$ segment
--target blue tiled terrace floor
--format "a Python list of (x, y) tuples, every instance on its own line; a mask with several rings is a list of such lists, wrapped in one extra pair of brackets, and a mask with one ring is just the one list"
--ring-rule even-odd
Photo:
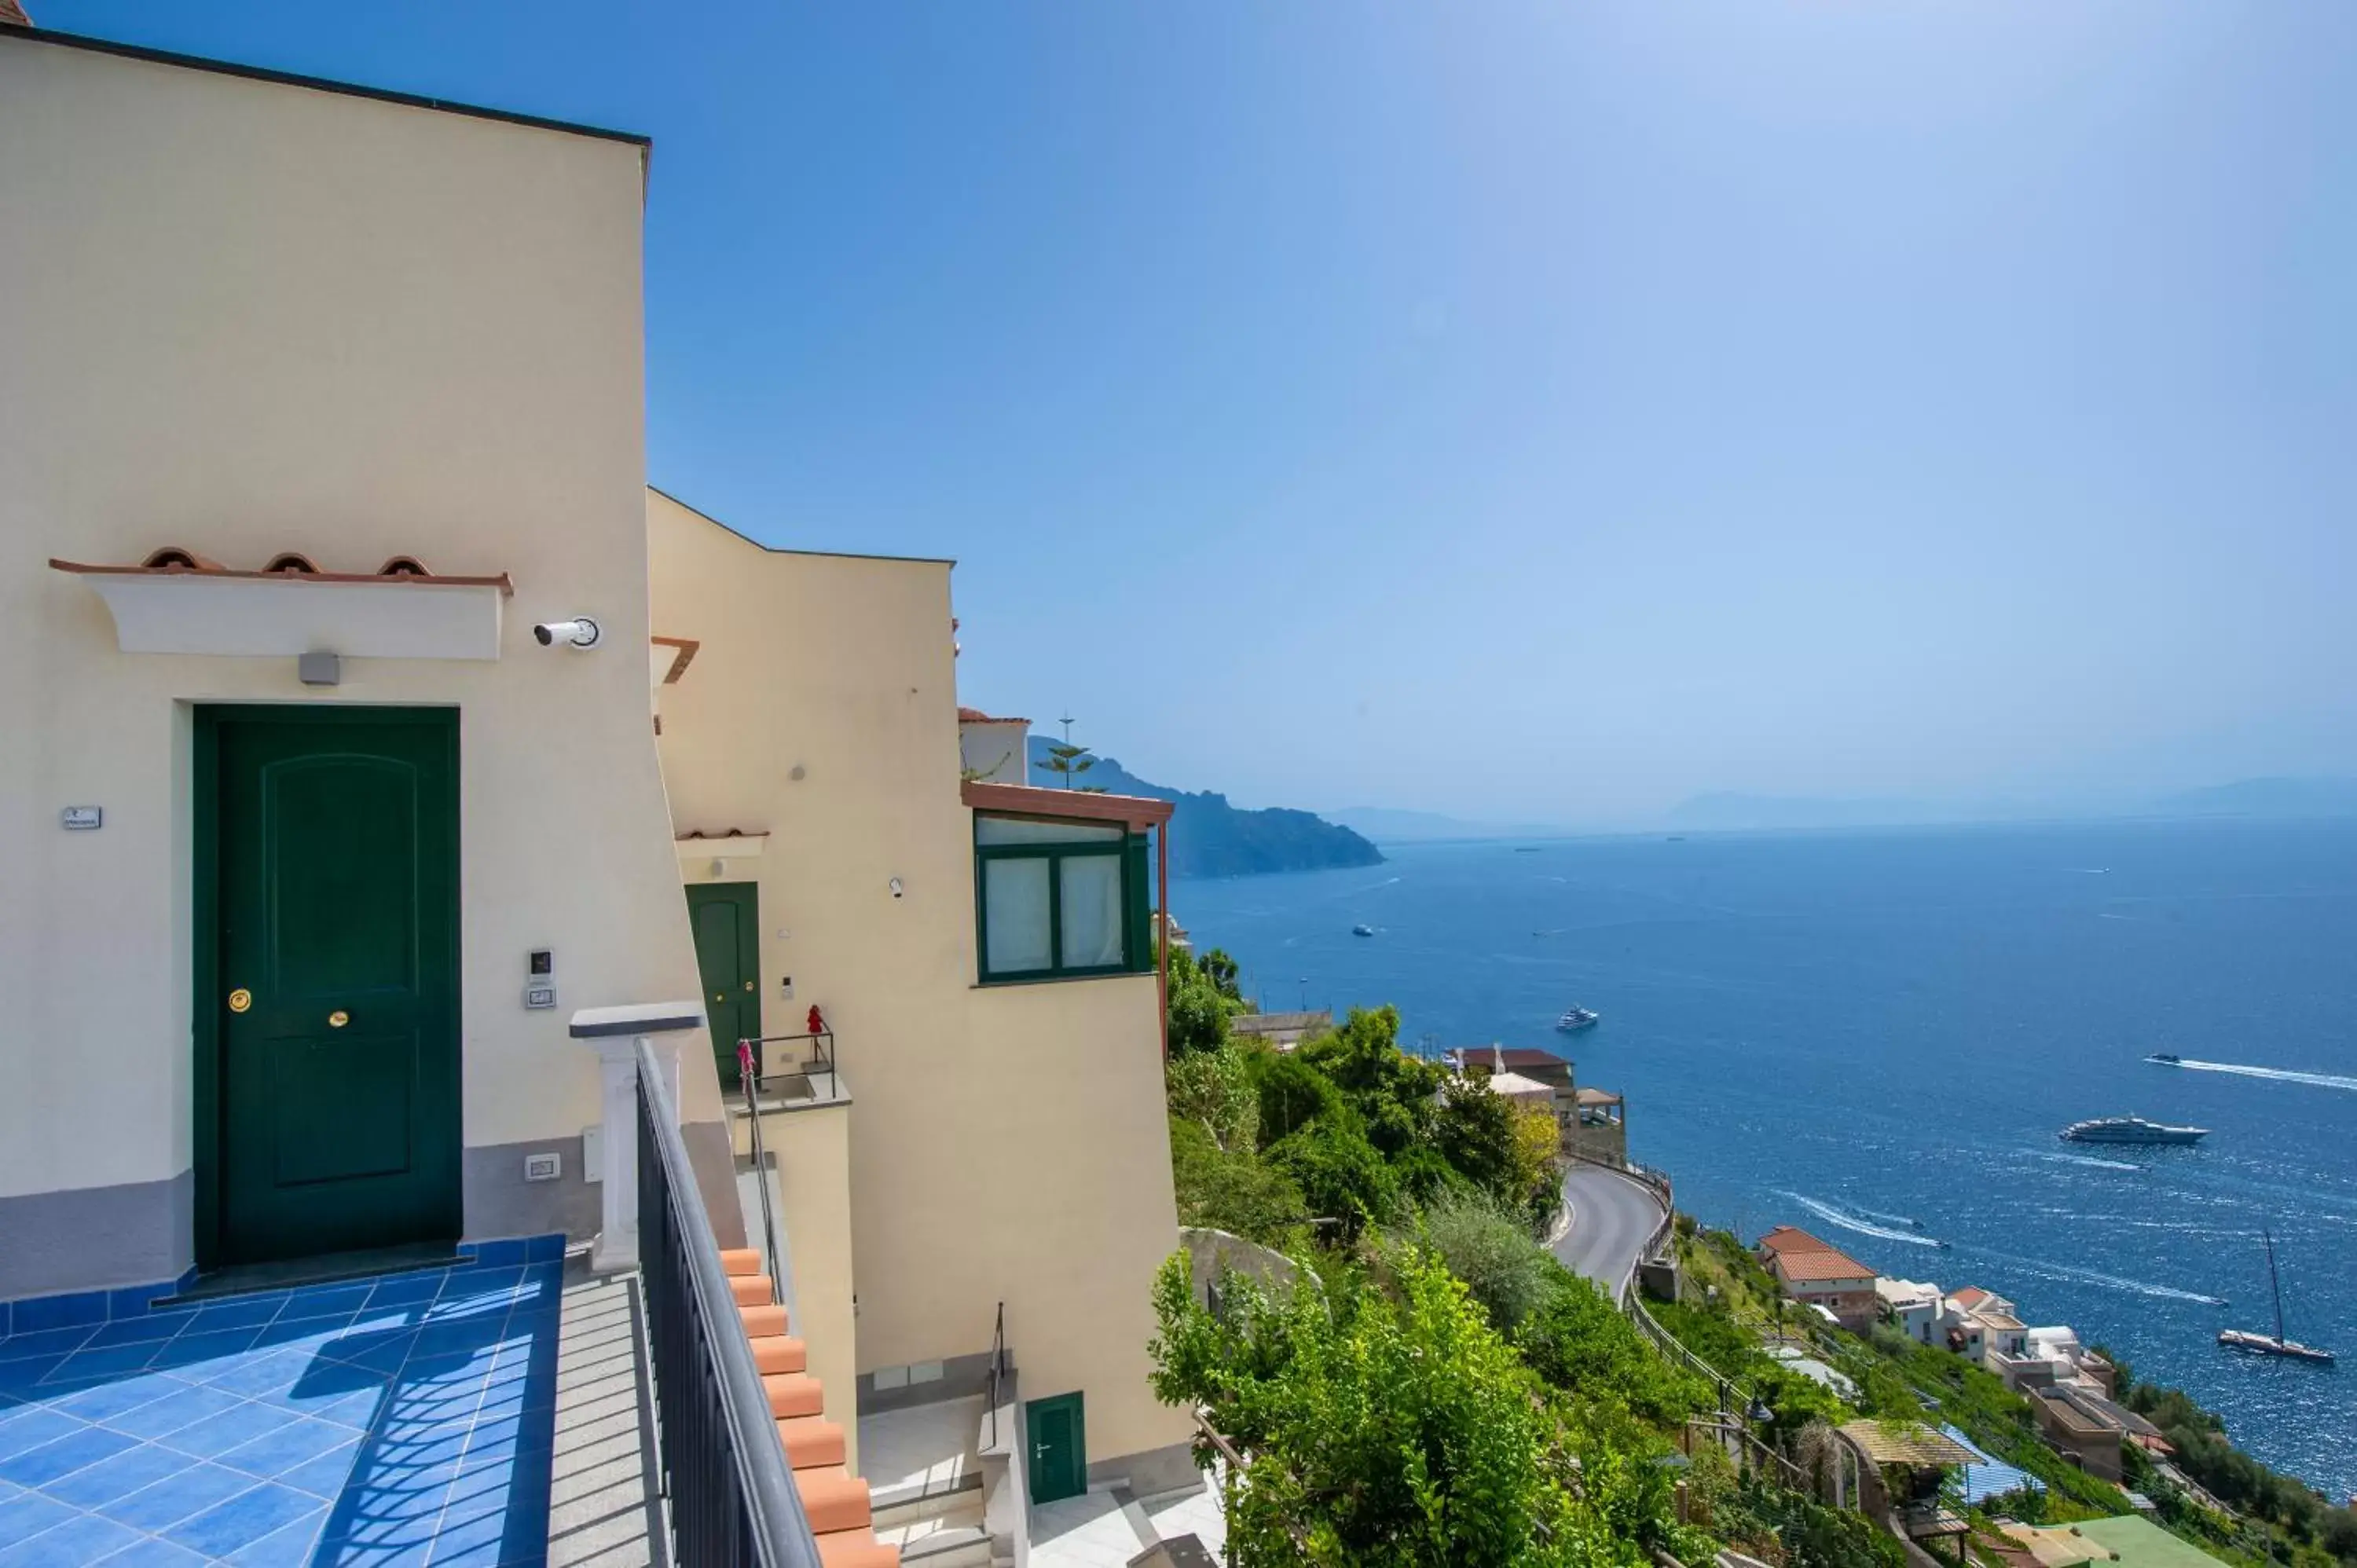
[(546, 1563), (561, 1260), (389, 1275), (0, 1337), (0, 1568), (175, 1565), (495, 1565)]

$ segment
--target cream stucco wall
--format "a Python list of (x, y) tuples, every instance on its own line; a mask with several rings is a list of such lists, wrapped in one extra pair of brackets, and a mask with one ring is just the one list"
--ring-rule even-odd
[[(464, 1138), (469, 1148), (576, 1135), (597, 1114), (595, 1061), (564, 1029), (573, 1007), (694, 996), (696, 983), (648, 714), (640, 319), (641, 146), (78, 49), (0, 33), (0, 1197), (170, 1180), (190, 1165), (189, 705), (211, 701), (455, 704), (461, 712)], [(498, 661), (348, 660), (340, 689), (302, 687), (292, 660), (123, 654), (96, 594), (45, 559), (131, 563), (170, 542), (245, 569), (292, 548), (330, 570), (366, 571), (402, 553), (441, 573), (513, 575)], [(608, 646), (587, 654), (538, 649), (530, 624), (579, 613), (602, 621)], [(550, 1013), (520, 1007), (527, 949), (555, 949), (563, 1005)], [(688, 1073), (687, 1119), (717, 1120), (710, 1071)], [(61, 832), (60, 807), (102, 805), (101, 832)]]
[(1102, 1461), (1183, 1441), (1186, 1419), (1155, 1402), (1146, 1386), (1151, 1277), (1178, 1243), (1160, 1069), (1157, 984), (1150, 975), (1011, 987), (976, 987), (972, 813), (961, 802), (949, 564), (770, 552), (657, 493), (647, 503), (656, 631), (701, 643), (684, 679), (663, 691), (662, 764), (678, 831), (770, 832), (766, 851), (712, 875), (701, 857), (683, 863), (688, 878), (759, 882), (766, 1030), (796, 1031), (813, 1002), (825, 1012), (855, 1099), (849, 1124), (860, 1369), (986, 1352), (1000, 1301), (1027, 1398), (1084, 1389), (1091, 1458)]

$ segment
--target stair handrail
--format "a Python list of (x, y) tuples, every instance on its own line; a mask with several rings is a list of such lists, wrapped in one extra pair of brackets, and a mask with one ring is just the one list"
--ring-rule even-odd
[(753, 1163), (767, 1247), (765, 1258), (772, 1305), (782, 1305), (783, 1262), (770, 1189), (768, 1161), (764, 1146), (754, 1039), (739, 1039), (737, 1048), (740, 1077), (747, 1101), (750, 1155)]

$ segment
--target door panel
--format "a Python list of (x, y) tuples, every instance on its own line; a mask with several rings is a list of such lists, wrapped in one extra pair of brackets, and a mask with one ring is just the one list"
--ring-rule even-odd
[(758, 885), (748, 883), (691, 885), (686, 893), (713, 1047), (723, 1088), (737, 1088), (739, 1077), (736, 1050), (737, 1040), (759, 1037), (761, 1033), (758, 896)]
[(1080, 1495), (1086, 1490), (1086, 1451), (1082, 1393), (1076, 1391), (1028, 1402), (1026, 1407), (1026, 1423), (1028, 1435), (1028, 1473), (1031, 1501), (1036, 1505)]
[(456, 1237), (460, 1226), (456, 714), (448, 710), (200, 709), (210, 764), (199, 781), (214, 792), (198, 820), (213, 822), (214, 967), (199, 1003), (211, 1014), (216, 1131), (210, 1144), (211, 1263), (255, 1262)]

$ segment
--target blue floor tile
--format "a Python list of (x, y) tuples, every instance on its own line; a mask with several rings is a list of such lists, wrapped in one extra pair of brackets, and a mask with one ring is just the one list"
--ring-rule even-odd
[(0, 1568), (79, 1568), (100, 1561), (141, 1540), (139, 1532), (94, 1514), (77, 1514), (70, 1520), (0, 1552)]
[(194, 1320), (194, 1312), (176, 1311), (151, 1314), (111, 1322), (93, 1330), (82, 1348), (93, 1348), (113, 1345), (156, 1342), (170, 1338), (187, 1327)]
[(224, 1556), (248, 1547), (284, 1528), (319, 1511), (319, 1501), (309, 1494), (265, 1481), (162, 1533), (167, 1540), (214, 1556)]
[(312, 1562), (313, 1549), (328, 1512), (325, 1507), (316, 1507), (312, 1512), (232, 1553), (226, 1561), (235, 1568), (303, 1568)]
[(16, 1336), (78, 1326), (94, 1326), (107, 1319), (107, 1293), (102, 1291), (18, 1300), (12, 1305), (11, 1331)]
[(147, 1373), (110, 1380), (53, 1399), (48, 1407), (87, 1421), (105, 1423), (167, 1395), (184, 1391), (188, 1384), (165, 1373)]
[(196, 1463), (188, 1456), (153, 1444), (140, 1444), (48, 1484), (42, 1488), (46, 1495), (81, 1509), (94, 1509), (192, 1466)]
[(159, 1533), (257, 1485), (253, 1477), (210, 1463), (201, 1463), (100, 1507), (96, 1511), (141, 1530)]
[(252, 1346), (261, 1332), (257, 1326), (206, 1333), (188, 1331), (163, 1344), (149, 1365), (158, 1368), (189, 1367), (241, 1354)]
[(232, 1394), (212, 1389), (184, 1385), (180, 1390), (104, 1420), (104, 1423), (114, 1430), (149, 1440), (165, 1438), (193, 1424), (222, 1415), (246, 1402)]
[(258, 1328), (273, 1320), (287, 1303), (284, 1295), (269, 1295), (215, 1303), (199, 1307), (189, 1333), (210, 1333), (245, 1327)]
[(164, 1445), (201, 1458), (212, 1458), (303, 1419), (279, 1405), (246, 1401), (233, 1409), (193, 1423), (159, 1439)]
[(77, 1517), (79, 1511), (37, 1492), (25, 1492), (0, 1503), (0, 1547), (10, 1546)]
[(375, 1287), (370, 1283), (317, 1286), (296, 1292), (279, 1316), (281, 1319), (293, 1320), (350, 1315), (357, 1312), (364, 1305)]
[(347, 1429), (328, 1423), (299, 1417), (275, 1430), (216, 1455), (217, 1462), (266, 1478), (275, 1477), (351, 1443), (353, 1434)]
[(79, 1431), (36, 1448), (25, 1450), (0, 1464), (0, 1477), (26, 1488), (37, 1489), (134, 1446), (136, 1440), (99, 1426), (85, 1425)]
[[(447, 1563), (485, 1568), (546, 1562), (559, 1262), (524, 1262), (521, 1242), (465, 1268), (395, 1276), (0, 1338), (0, 1568), (20, 1562), (168, 1568), (230, 1562), (249, 1568)], [(48, 1322), (83, 1307), (49, 1306)]]
[(312, 1460), (283, 1471), (274, 1478), (284, 1484), (331, 1501), (340, 1496), (351, 1482), (361, 1440), (347, 1432), (346, 1441)]
[(143, 1536), (131, 1546), (102, 1560), (98, 1568), (207, 1568), (210, 1560), (199, 1554), (154, 1536)]
[(425, 1303), (433, 1300), (441, 1291), (444, 1275), (439, 1272), (392, 1277), (376, 1285), (369, 1297), (368, 1307)]
[(154, 1343), (116, 1344), (100, 1348), (83, 1348), (70, 1354), (41, 1380), (43, 1384), (87, 1383), (104, 1378), (117, 1377), (146, 1368), (171, 1341), (166, 1341), (163, 1347)]
[(301, 1349), (277, 1348), (263, 1350), (258, 1348), (254, 1353), (210, 1365), (188, 1369), (185, 1374), (191, 1381), (250, 1398), (294, 1387), (315, 1359), (312, 1353)]
[(55, 1328), (36, 1332), (18, 1333), (0, 1339), (0, 1363), (34, 1357), (64, 1354), (77, 1348), (95, 1331), (95, 1325)]

